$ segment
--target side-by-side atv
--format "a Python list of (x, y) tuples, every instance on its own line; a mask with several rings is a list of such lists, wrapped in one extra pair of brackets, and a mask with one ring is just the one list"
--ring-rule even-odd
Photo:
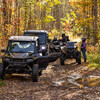
[(2, 66), (0, 66), (0, 79), (4, 79), (5, 75), (6, 74), (10, 74), (15, 73), (19, 74), (20, 73), (27, 74), (31, 74), (32, 76), (32, 81), (33, 81), (37, 82), (38, 80), (38, 76), (42, 74), (42, 70), (45, 70), (48, 65), (48, 63), (56, 59), (54, 56), (50, 55), (46, 56), (42, 56), (41, 54), (41, 50), (40, 50), (38, 45), (39, 45), (38, 37), (34, 36), (14, 36), (10, 37), (7, 48), (6, 50), (2, 50), (2, 52), (5, 52), (3, 56), (2, 57)]
[(49, 51), (48, 47), (49, 49), (48, 44), (48, 32), (44, 30), (27, 30), (25, 31), (24, 32), (24, 36), (37, 36), (39, 39), (39, 48), (42, 52), (42, 54), (43, 56), (48, 54), (49, 52)]
[(69, 58), (75, 59), (78, 64), (81, 64), (81, 53), (82, 52), (78, 51), (77, 45), (76, 47), (75, 44), (77, 42), (70, 42), (68, 41), (66, 45), (67, 46), (65, 46), (61, 48), (61, 52), (60, 61), (61, 65), (64, 65), (64, 61)]

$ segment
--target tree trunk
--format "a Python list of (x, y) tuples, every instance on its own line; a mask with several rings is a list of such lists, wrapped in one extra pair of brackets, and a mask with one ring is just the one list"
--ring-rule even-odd
[(95, 0), (95, 4), (94, 13), (95, 18), (94, 25), (94, 36), (93, 34), (94, 38), (94, 44), (98, 43), (97, 42), (97, 34), (98, 30), (97, 23), (97, 0)]
[(28, 25), (28, 29), (31, 29), (31, 2), (29, 5), (29, 16)]
[(24, 30), (26, 30), (27, 18), (27, 6), (26, 2), (27, 4), (27, 0), (25, 0), (25, 14), (24, 23), (25, 21), (24, 26)]
[[(84, 0), (83, 11), (83, 19), (85, 20), (86, 15), (85, 8), (86, 8), (85, 5), (85, 0)], [(83, 25), (83, 37), (85, 34), (85, 25)]]
[(20, 8), (18, 3), (18, 35), (20, 35)]
[(8, 11), (7, 4), (7, 0), (3, 0), (3, 16), (4, 28), (4, 36), (6, 36), (8, 31), (7, 30), (7, 26), (6, 26), (8, 23)]

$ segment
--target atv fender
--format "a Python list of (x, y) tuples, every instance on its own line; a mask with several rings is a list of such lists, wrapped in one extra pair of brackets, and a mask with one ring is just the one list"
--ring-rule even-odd
[(52, 53), (46, 56), (40, 56), (35, 58), (34, 61), (35, 64), (39, 64), (39, 69), (41, 70), (46, 69), (46, 68), (50, 62), (54, 62), (55, 61), (60, 57), (60, 53)]
[(49, 63), (49, 59), (48, 56), (38, 56), (40, 57), (36, 57), (34, 60), (34, 64), (39, 64), (39, 70), (45, 70), (47, 67)]

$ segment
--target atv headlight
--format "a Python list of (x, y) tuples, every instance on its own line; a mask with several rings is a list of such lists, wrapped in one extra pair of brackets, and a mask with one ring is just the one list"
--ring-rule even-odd
[(44, 46), (40, 48), (42, 49), (47, 49), (44, 47)]
[(65, 48), (63, 47), (62, 45), (61, 50)]
[(61, 43), (60, 41), (60, 45), (63, 45), (62, 41)]
[(42, 53), (39, 53), (40, 56), (42, 56)]
[(46, 49), (46, 46), (43, 45), (39, 48), (43, 50)]

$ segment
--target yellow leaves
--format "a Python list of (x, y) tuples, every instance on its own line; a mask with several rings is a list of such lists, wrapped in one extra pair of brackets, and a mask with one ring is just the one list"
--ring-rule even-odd
[(95, 52), (98, 48), (99, 47), (91, 46), (87, 46), (87, 52), (90, 53), (95, 53)]
[(0, 33), (0, 39), (2, 37), (2, 33)]
[(12, 15), (16, 14), (14, 13), (16, 12), (12, 11)]
[(59, 31), (54, 28), (54, 30), (53, 28), (49, 34), (50, 39), (53, 39), (56, 34), (57, 38), (58, 38), (60, 33), (59, 32)]
[(74, 19), (77, 17), (74, 11), (71, 11), (71, 15), (75, 18)]
[(52, 21), (56, 21), (57, 20), (53, 18), (55, 17), (48, 15), (47, 15), (44, 20), (44, 22), (48, 22), (48, 23)]
[(72, 5), (84, 5), (82, 4), (87, 5), (89, 5), (93, 3), (92, 1), (86, 0), (88, 1), (84, 0), (86, 1), (80, 0), (81, 1), (77, 0), (78, 1), (74, 0), (69, 0), (69, 4)]
[(83, 85), (80, 85), (79, 87), (80, 89), (83, 88)]
[(52, 1), (54, 2), (54, 6), (55, 5), (61, 4), (61, 1), (57, 0)]
[(46, 7), (47, 7), (47, 6), (51, 8), (54, 4), (55, 5), (61, 4), (61, 1), (57, 0), (52, 0), (54, 1), (50, 0), (46, 0), (41, 2), (40, 1), (39, 6), (41, 4), (42, 5)]
[(61, 4), (61, 1), (57, 0), (52, 0), (54, 1), (50, 0), (45, 0), (45, 3), (50, 2), (48, 3), (53, 3), (53, 5), (56, 5)]
[(37, 2), (36, 5), (38, 5), (38, 6), (42, 4), (39, 2)]
[(46, 84), (46, 82), (42, 82), (42, 84)]
[(48, 34), (51, 39), (52, 35), (52, 34), (50, 33)]
[(0, 93), (2, 93), (2, 90), (0, 88)]
[(9, 24), (6, 25), (7, 31), (10, 33), (6, 35), (11, 35), (11, 30), (12, 32), (13, 25)]

